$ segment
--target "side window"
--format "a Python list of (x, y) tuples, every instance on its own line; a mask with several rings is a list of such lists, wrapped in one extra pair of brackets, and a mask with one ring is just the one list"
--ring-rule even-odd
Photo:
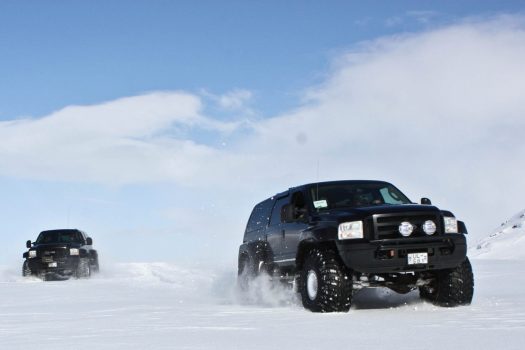
[(268, 223), (271, 209), (273, 203), (272, 199), (268, 199), (255, 206), (253, 210), (247, 225), (246, 232), (250, 232), (259, 229), (264, 228)]
[(287, 195), (286, 197), (282, 197), (277, 200), (273, 208), (270, 221), (270, 226), (278, 225), (281, 221), (281, 208), (289, 202), (289, 198)]
[(294, 215), (294, 219), (299, 220), (304, 219), (307, 213), (306, 204), (305, 197), (304, 199), (304, 194), (301, 192), (295, 192), (292, 197), (292, 203), (294, 207), (295, 212)]

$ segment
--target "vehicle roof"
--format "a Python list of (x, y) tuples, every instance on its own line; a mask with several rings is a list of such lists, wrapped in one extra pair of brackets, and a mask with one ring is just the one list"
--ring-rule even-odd
[(315, 185), (328, 185), (347, 184), (368, 183), (373, 184), (371, 183), (384, 184), (389, 184), (391, 183), (385, 181), (379, 180), (337, 180), (333, 181), (329, 181), (313, 183), (309, 183), (299, 186), (294, 187), (292, 188), (305, 187), (309, 187)]
[(82, 233), (82, 231), (77, 229), (55, 229), (51, 230), (45, 230), (39, 233), (44, 234), (56, 232), (65, 233), (74, 232), (78, 232)]

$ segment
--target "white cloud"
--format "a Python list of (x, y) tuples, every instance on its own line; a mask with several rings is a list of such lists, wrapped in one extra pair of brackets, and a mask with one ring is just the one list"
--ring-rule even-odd
[[(425, 33), (384, 38), (362, 45), (339, 60), (330, 79), (309, 93), (309, 104), (292, 112), (258, 124), (258, 149), (263, 148), (273, 153), (275, 164), (285, 164), (289, 158), (294, 165), (312, 173), (316, 158), (321, 159), (322, 174), (331, 178), (351, 178), (370, 177), (396, 181), (414, 197), (428, 193), (438, 203), (468, 216), (475, 229), (481, 230), (480, 214), (489, 212), (501, 217), (522, 207), (522, 198), (519, 193), (525, 193), (525, 185), (518, 174), (525, 172), (525, 167), (518, 161), (525, 152), (525, 143), (522, 138), (525, 132), (525, 33), (517, 18), (504, 18), (493, 21), (465, 23)], [(481, 218), (485, 226), (491, 218)]]
[(225, 94), (218, 97), (218, 101), (220, 106), (226, 109), (237, 110), (245, 108), (246, 104), (251, 101), (253, 95), (251, 91), (241, 89), (237, 89)]
[[(248, 195), (259, 196), (296, 184), (315, 180), (319, 161), (321, 179), (348, 178), (376, 178), (395, 181), (412, 196), (429, 195), (439, 204), (458, 211), (478, 229), (499, 219), (478, 219), (488, 211), (502, 218), (522, 207), (521, 193), (525, 193), (524, 167), (520, 160), (525, 152), (525, 144), (522, 140), (525, 130), (525, 21), (519, 17), (504, 17), (493, 20), (465, 22), (427, 32), (383, 38), (359, 45), (338, 59), (328, 79), (321, 85), (308, 90), (304, 105), (269, 119), (251, 122), (250, 127), (241, 129), (236, 122), (227, 123), (203, 114), (203, 101), (199, 96), (183, 93), (158, 93), (126, 98), (99, 105), (69, 107), (43, 118), (0, 123), (0, 174), (9, 176), (118, 184), (167, 181), (184, 186), (188, 185), (227, 190), (235, 188), (228, 200)], [(215, 102), (224, 109), (237, 110), (245, 108), (253, 96), (249, 91), (237, 90), (216, 98)], [(213, 146), (194, 138), (201, 132), (235, 135), (227, 147)]]
[(153, 93), (145, 95), (124, 98), (94, 106), (73, 106), (65, 108), (42, 118), (0, 123), (0, 161), (2, 174), (28, 178), (95, 182), (117, 184), (166, 180), (185, 181), (203, 164), (207, 163), (215, 157), (216, 150), (181, 137), (187, 129), (211, 130), (218, 133), (229, 132), (235, 128), (235, 124), (220, 122), (200, 115), (201, 102), (198, 97), (185, 93), (173, 92), (171, 93)]

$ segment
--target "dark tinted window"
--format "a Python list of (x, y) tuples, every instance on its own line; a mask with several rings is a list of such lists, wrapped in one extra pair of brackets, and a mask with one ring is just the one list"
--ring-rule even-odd
[(297, 220), (302, 220), (306, 217), (307, 213), (306, 202), (303, 192), (295, 192), (292, 196), (292, 203), (294, 207), (295, 212), (294, 213), (294, 219)]
[(57, 230), (55, 231), (45, 231), (41, 232), (36, 241), (37, 244), (60, 243), (83, 243), (84, 240), (80, 231), (74, 230)]
[(410, 204), (411, 202), (405, 195), (392, 185), (387, 183), (363, 182), (364, 183), (354, 182), (349, 183), (323, 184), (315, 185), (311, 187), (311, 194), (313, 201), (313, 206), (318, 210), (323, 210), (350, 207), (364, 207), (376, 205), (395, 204)]
[(271, 209), (273, 203), (272, 199), (268, 199), (255, 206), (248, 222), (246, 231), (249, 232), (265, 227), (268, 223)]
[(289, 197), (287, 196), (285, 197), (279, 198), (275, 203), (275, 204), (272, 211), (270, 222), (270, 226), (276, 225), (280, 223), (281, 223), (281, 209), (284, 205), (289, 203)]

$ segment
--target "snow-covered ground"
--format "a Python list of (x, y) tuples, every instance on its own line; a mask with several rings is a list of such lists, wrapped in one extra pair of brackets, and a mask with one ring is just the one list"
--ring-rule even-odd
[[(226, 269), (163, 263), (142, 263), (103, 265), (102, 273), (89, 280), (75, 280), (51, 282), (22, 278), (17, 268), (0, 268), (0, 349), (311, 349), (371, 348), (416, 349), (522, 349), (525, 343), (525, 260), (518, 242), (522, 241), (513, 223), (501, 228), (502, 233), (492, 237), (484, 253), (475, 247), (471, 251), (475, 278), (475, 293), (472, 305), (458, 308), (442, 308), (420, 301), (417, 291), (403, 296), (383, 289), (362, 291), (357, 294), (351, 312), (336, 314), (316, 314), (305, 311), (291, 290), (279, 287), (270, 288), (263, 279), (247, 302), (235, 293), (236, 267)], [(506, 244), (511, 231), (515, 233), (510, 244)]]
[(525, 267), (524, 261), (477, 260), (473, 261), (476, 279), (476, 291), (472, 306), (453, 308), (441, 308), (419, 301), (417, 292), (403, 296), (384, 290), (360, 291), (350, 312), (342, 314), (314, 314), (304, 310), (293, 294), (286, 290), (266, 290), (248, 303), (240, 301), (234, 293), (235, 272), (184, 268), (170, 264), (123, 264), (114, 266), (91, 280), (73, 280), (61, 282), (44, 282), (37, 280), (22, 280), (17, 272), (3, 269), (0, 287), (0, 349), (267, 349), (278, 348), (291, 349), (364, 348), (444, 349), (458, 347), (484, 349), (522, 349), (525, 341), (525, 275), (519, 272)]

